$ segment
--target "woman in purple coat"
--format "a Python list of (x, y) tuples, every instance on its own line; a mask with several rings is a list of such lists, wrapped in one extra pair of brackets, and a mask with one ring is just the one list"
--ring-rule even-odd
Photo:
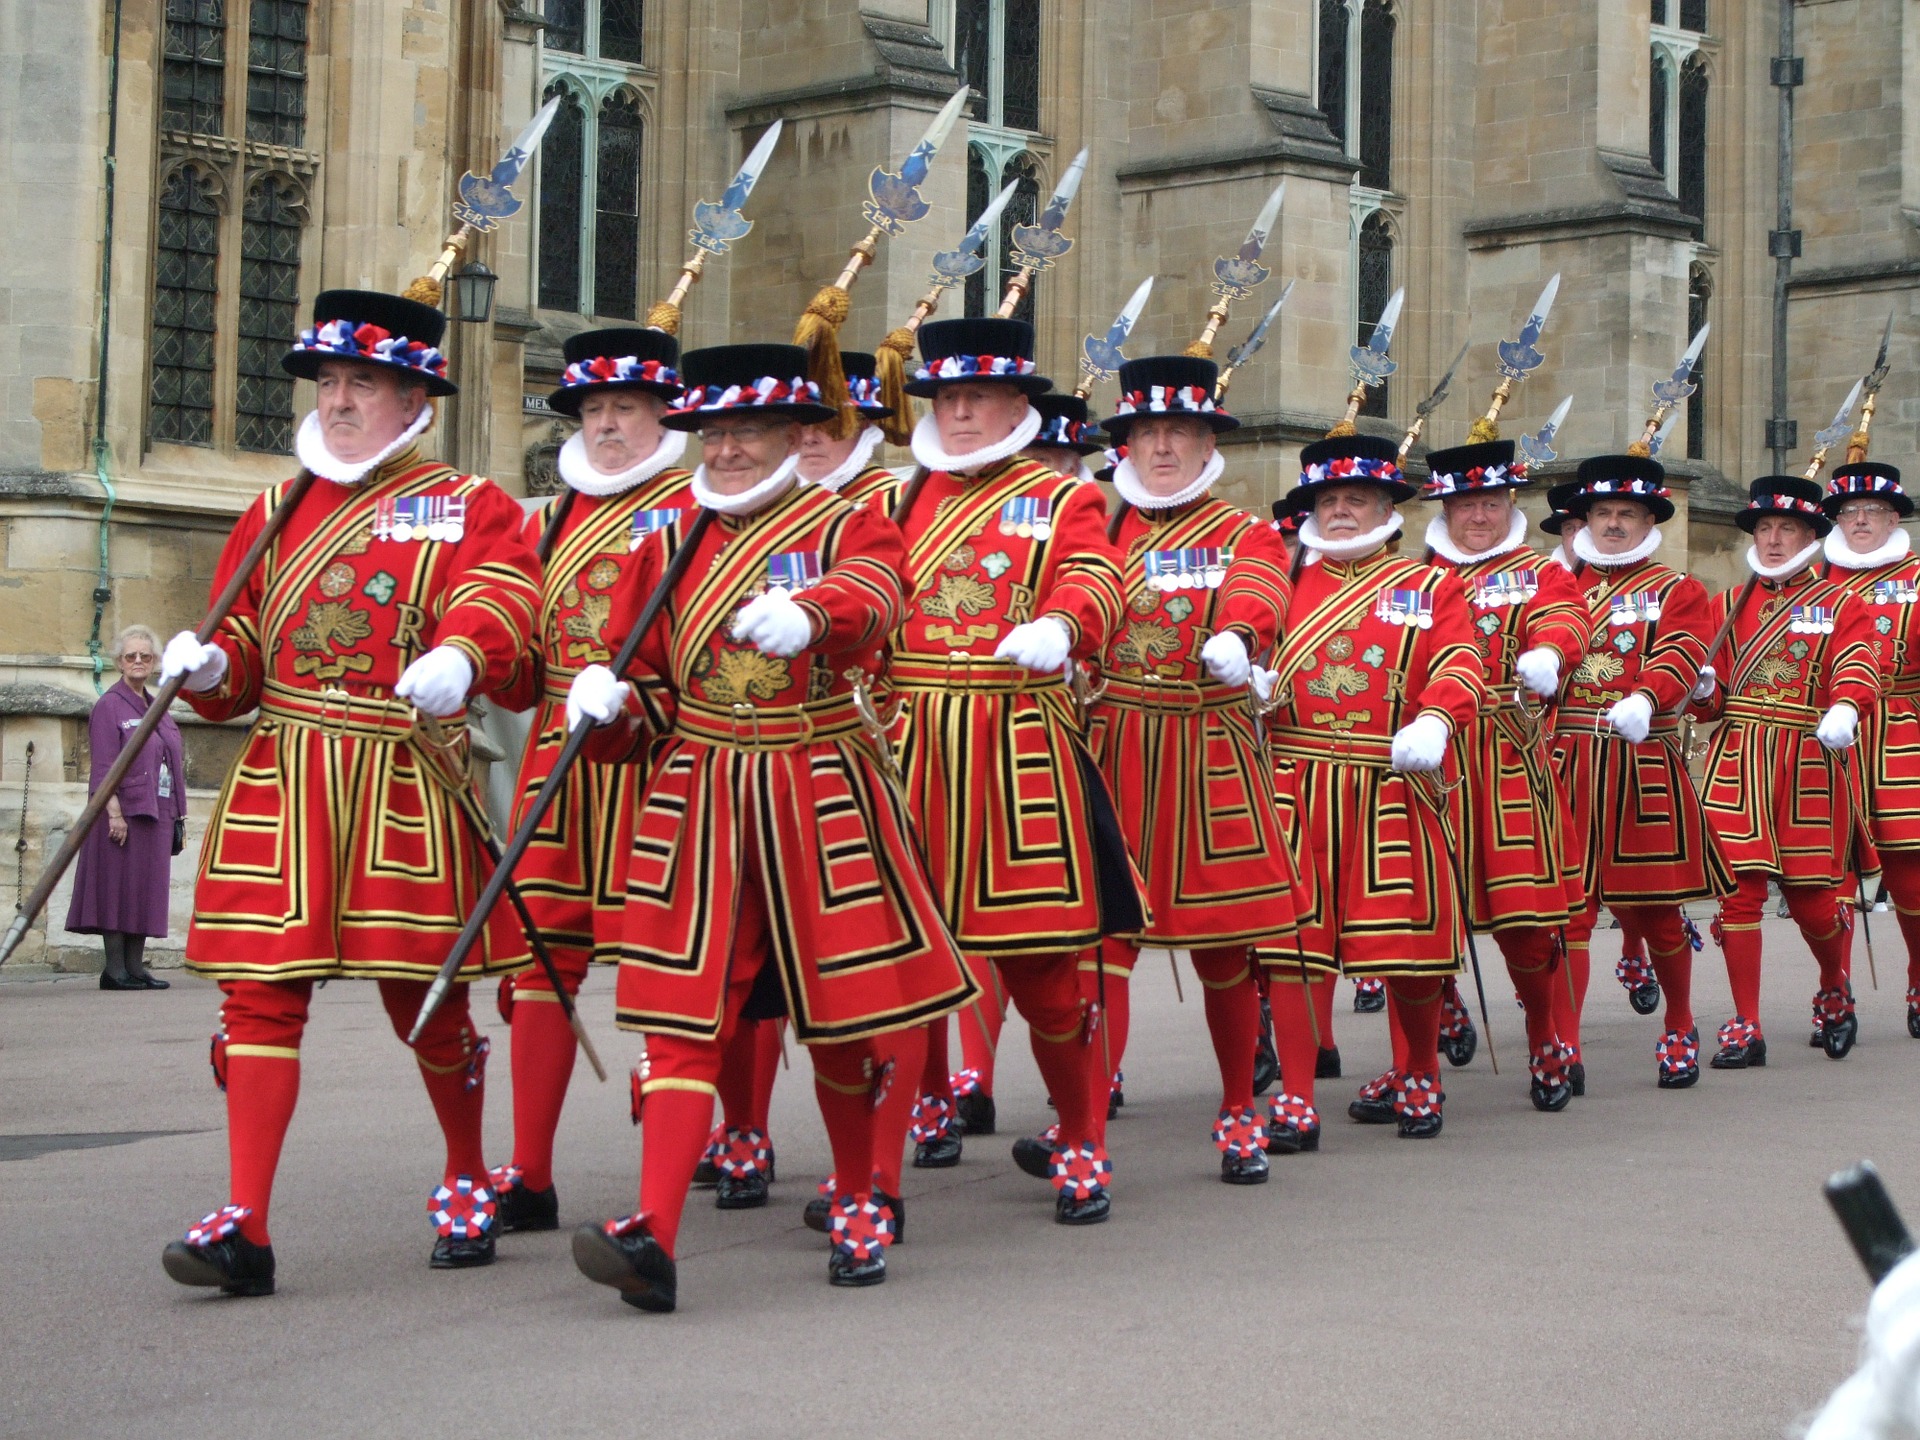
[[(169, 984), (147, 970), (142, 957), (147, 936), (164, 937), (168, 929), (170, 858), (183, 850), (186, 809), (182, 737), (176, 721), (164, 716), (108, 803), (105, 823), (95, 825), (79, 855), (73, 895), (66, 925), (67, 931), (102, 935), (106, 959), (99, 986), (104, 990), (167, 989)], [(121, 679), (101, 696), (90, 715), (91, 787), (99, 785), (153, 699), (147, 684), (157, 665), (161, 646), (152, 630), (138, 625), (123, 629), (114, 642), (114, 657)]]

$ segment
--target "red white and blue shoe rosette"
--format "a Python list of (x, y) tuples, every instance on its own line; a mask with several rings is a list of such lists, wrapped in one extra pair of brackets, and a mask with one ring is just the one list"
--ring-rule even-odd
[(1356, 1098), (1363, 1102), (1372, 1102), (1390, 1098), (1397, 1087), (1399, 1076), (1397, 1072), (1391, 1070), (1362, 1085), (1357, 1093)]
[(954, 1112), (953, 1106), (945, 1097), (923, 1093), (916, 1101), (911, 1112), (909, 1139), (916, 1144), (924, 1144), (944, 1138), (951, 1132)]
[(523, 1168), (516, 1164), (511, 1164), (501, 1167), (492, 1167), (489, 1171), (489, 1180), (496, 1201), (524, 1185)]
[(1088, 1143), (1072, 1146), (1055, 1144), (1049, 1166), (1050, 1181), (1056, 1193), (1067, 1195), (1076, 1202), (1086, 1201), (1104, 1192), (1113, 1170), (1104, 1146)]
[(1698, 1071), (1698, 1032), (1667, 1031), (1655, 1045), (1660, 1074), (1674, 1078), (1682, 1077)]
[(950, 1077), (950, 1087), (956, 1098), (979, 1093), (982, 1089), (982, 1074), (977, 1068), (966, 1067)]
[(728, 1127), (724, 1133), (724, 1143), (713, 1161), (722, 1175), (732, 1179), (743, 1179), (766, 1174), (770, 1167), (771, 1155), (770, 1139), (766, 1132), (755, 1127)]
[(1290, 1129), (1303, 1137), (1320, 1131), (1321, 1123), (1316, 1107), (1299, 1095), (1278, 1093), (1269, 1098), (1267, 1128), (1269, 1133), (1282, 1129)]
[(251, 1207), (228, 1204), (207, 1215), (187, 1230), (184, 1238), (186, 1244), (198, 1247), (210, 1246), (228, 1239), (238, 1232), (240, 1225), (253, 1214)]
[(1251, 1106), (1222, 1108), (1212, 1129), (1212, 1137), (1217, 1149), (1231, 1158), (1246, 1159), (1257, 1153), (1265, 1153), (1266, 1128), (1258, 1110)]
[(1403, 1119), (1416, 1120), (1428, 1118), (1440, 1113), (1444, 1094), (1435, 1075), (1409, 1072), (1398, 1077), (1394, 1088), (1393, 1105), (1396, 1115)]
[(1756, 1023), (1737, 1015), (1720, 1027), (1716, 1039), (1722, 1048), (1746, 1048), (1752, 1046), (1760, 1037), (1761, 1033)]
[(894, 1242), (896, 1227), (891, 1207), (876, 1202), (870, 1194), (834, 1194), (829, 1223), (829, 1238), (835, 1252), (844, 1258), (857, 1262), (865, 1262), (884, 1252)]
[(486, 1183), (476, 1183), (472, 1177), (459, 1175), (450, 1183), (443, 1182), (429, 1197), (427, 1209), (437, 1234), (442, 1238), (473, 1239), (484, 1236), (492, 1229), (497, 1213), (497, 1204), (493, 1193)]

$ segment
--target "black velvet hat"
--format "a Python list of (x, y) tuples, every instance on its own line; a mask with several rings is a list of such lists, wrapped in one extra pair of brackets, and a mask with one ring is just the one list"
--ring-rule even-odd
[(398, 371), (422, 381), (431, 396), (452, 396), (458, 387), (446, 378), (447, 360), (439, 348), (445, 332), (446, 315), (432, 306), (379, 291), (326, 289), (316, 297), (312, 326), (302, 332), (280, 362), (283, 369), (298, 378), (316, 380), (321, 364), (329, 360), (354, 360)]

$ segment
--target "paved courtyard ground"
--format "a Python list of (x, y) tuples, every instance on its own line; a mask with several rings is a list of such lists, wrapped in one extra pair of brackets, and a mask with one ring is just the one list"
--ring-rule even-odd
[[(279, 1296), (227, 1302), (177, 1288), (159, 1270), (161, 1246), (224, 1199), (223, 1107), (205, 1064), (218, 993), (182, 976), (165, 995), (105, 995), (81, 978), (0, 983), (0, 1203), (13, 1253), (0, 1310), (0, 1432), (9, 1435), (993, 1436), (1638, 1437), (1780, 1437), (1851, 1369), (1867, 1283), (1819, 1194), (1828, 1172), (1871, 1155), (1911, 1220), (1920, 1222), (1920, 1044), (1905, 1035), (1898, 934), (1882, 916), (1879, 992), (1861, 974), (1862, 1040), (1839, 1065), (1804, 1045), (1815, 968), (1786, 921), (1767, 920), (1769, 1067), (1665, 1094), (1653, 1087), (1656, 1020), (1634, 1016), (1610, 974), (1615, 931), (1599, 935), (1588, 1034), (1589, 1095), (1555, 1117), (1527, 1105), (1519, 1014), (1503, 985), (1493, 1014), (1502, 1075), (1486, 1059), (1448, 1074), (1445, 1135), (1421, 1144), (1343, 1119), (1351, 1089), (1387, 1064), (1385, 1017), (1336, 1015), (1347, 1079), (1322, 1086), (1329, 1127), (1321, 1154), (1279, 1159), (1265, 1188), (1223, 1187), (1207, 1134), (1218, 1095), (1192, 973), (1179, 1005), (1163, 959), (1140, 968), (1125, 1112), (1114, 1124), (1115, 1220), (1090, 1231), (1054, 1227), (1046, 1187), (1014, 1169), (1008, 1139), (1050, 1118), (1016, 1024), (1004, 1044), (1000, 1137), (972, 1142), (958, 1170), (907, 1173), (910, 1232), (880, 1290), (828, 1288), (822, 1242), (798, 1218), (828, 1158), (799, 1053), (775, 1096), (780, 1179), (768, 1210), (722, 1215), (697, 1191), (683, 1235), (680, 1313), (644, 1317), (576, 1274), (562, 1233), (506, 1239), (486, 1272), (430, 1273), (423, 1197), (439, 1176), (438, 1136), (411, 1062), (391, 1035), (372, 986), (333, 984), (316, 996), (301, 1100), (274, 1203)], [(631, 1209), (637, 1149), (623, 1076), (603, 1087), (581, 1066), (559, 1142), (563, 1225)], [(595, 975), (584, 1006), (609, 1066), (631, 1065), (639, 1043), (611, 1028), (609, 976)], [(495, 1024), (488, 1150), (507, 1157), (510, 1103), (504, 1028)], [(1708, 948), (1697, 989), (1706, 1047), (1728, 1004), (1719, 952)]]

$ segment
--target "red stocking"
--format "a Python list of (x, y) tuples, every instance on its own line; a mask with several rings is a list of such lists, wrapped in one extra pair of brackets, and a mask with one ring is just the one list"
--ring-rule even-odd
[(224, 1039), (216, 1039), (216, 1074), (224, 1067), (228, 1117), (230, 1164), (230, 1204), (249, 1208), (253, 1213), (240, 1224), (240, 1231), (252, 1244), (269, 1245), (268, 1212), (279, 1155), (296, 1105), (300, 1079), (299, 1050), (312, 989), (311, 981), (280, 982), (228, 981), (220, 985), (226, 997), (221, 1012)]

